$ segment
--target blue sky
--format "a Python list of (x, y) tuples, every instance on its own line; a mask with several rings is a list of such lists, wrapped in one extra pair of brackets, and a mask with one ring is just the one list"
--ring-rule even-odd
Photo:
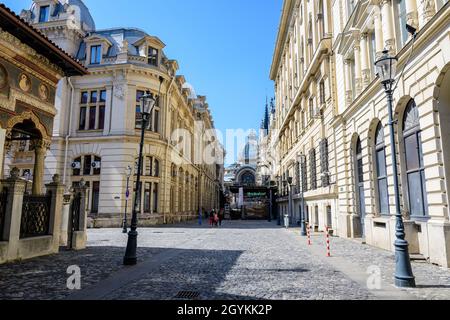
[[(266, 96), (273, 97), (273, 84), (269, 79), (269, 74), (283, 0), (113, 0), (84, 0), (96, 22), (97, 29), (116, 27), (138, 27), (153, 35), (157, 36), (166, 44), (165, 53), (169, 58), (178, 60), (180, 67), (179, 74), (185, 75), (187, 81), (193, 85), (197, 94), (206, 95), (212, 111), (216, 127), (223, 132), (227, 129), (241, 128), (245, 130), (253, 128), (258, 129), (263, 116)], [(31, 0), (2, 0), (3, 3), (19, 14), (22, 8), (30, 8)], [(228, 164), (234, 159), (227, 159)]]

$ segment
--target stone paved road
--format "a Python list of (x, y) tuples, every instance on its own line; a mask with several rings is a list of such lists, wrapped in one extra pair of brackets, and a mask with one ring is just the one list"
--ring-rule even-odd
[[(179, 291), (195, 291), (200, 294), (199, 299), (244, 300), (249, 299), (328, 300), (357, 299), (365, 300), (382, 299), (450, 299), (450, 271), (426, 264), (414, 264), (413, 268), (417, 277), (419, 289), (402, 291), (391, 286), (393, 262), (392, 254), (348, 240), (332, 238), (333, 258), (324, 257), (323, 235), (314, 235), (313, 246), (307, 246), (305, 239), (299, 236), (297, 229), (286, 230), (267, 222), (227, 222), (221, 229), (211, 229), (193, 224), (144, 229), (139, 230), (139, 253), (140, 263), (134, 267), (121, 267), (127, 237), (118, 229), (89, 230), (89, 249), (81, 252), (62, 252), (58, 255), (10, 265), (0, 266), (0, 299), (174, 299)], [(75, 292), (66, 289), (67, 269), (71, 264), (80, 266), (82, 274), (82, 290)], [(367, 268), (372, 265), (381, 266), (382, 280), (381, 290), (368, 290), (367, 285)]]

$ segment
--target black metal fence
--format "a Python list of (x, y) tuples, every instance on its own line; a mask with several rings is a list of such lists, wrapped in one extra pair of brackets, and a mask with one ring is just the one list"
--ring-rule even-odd
[(23, 199), (23, 206), (21, 223), (20, 238), (29, 238), (42, 236), (49, 235), (50, 223), (51, 194), (49, 193), (45, 195), (25, 195)]
[(80, 224), (81, 206), (81, 202), (82, 194), (78, 192), (79, 193), (75, 193), (70, 209), (69, 227), (68, 242), (68, 248), (71, 249), (73, 248), (73, 236), (75, 232), (80, 231)]
[(4, 240), (3, 237), (5, 225), (6, 210), (7, 202), (7, 198), (8, 194), (7, 193), (7, 189), (5, 189), (1, 192), (0, 193), (0, 241), (3, 240)]

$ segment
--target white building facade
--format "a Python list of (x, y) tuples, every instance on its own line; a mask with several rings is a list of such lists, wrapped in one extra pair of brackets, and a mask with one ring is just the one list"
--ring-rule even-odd
[[(48, 179), (55, 173), (59, 173), (67, 186), (79, 184), (82, 179), (88, 186), (88, 206), (93, 225), (97, 227), (121, 226), (125, 207), (130, 214), (136, 189), (135, 180), (142, 121), (140, 110), (140, 97), (147, 92), (159, 97), (146, 128), (142, 176), (140, 221), (141, 225), (179, 221), (195, 217), (201, 207), (208, 210), (219, 207), (221, 148), (213, 134), (206, 139), (203, 135), (205, 131), (213, 132), (214, 125), (205, 97), (201, 97), (201, 108), (183, 76), (177, 74), (178, 66), (177, 61), (168, 59), (163, 52), (165, 45), (160, 39), (136, 28), (97, 30), (87, 7), (79, 0), (35, 0), (31, 9), (22, 11), (22, 15), (52, 40), (83, 63), (91, 73), (87, 76), (67, 78), (61, 81), (58, 88), (56, 107), (59, 111), (54, 128), (52, 146), (46, 160), (46, 175)], [(206, 163), (197, 154), (201, 150), (212, 150), (219, 160)], [(128, 165), (132, 167), (132, 175), (128, 181), (126, 173)], [(197, 130), (196, 122), (201, 122), (204, 129)], [(183, 130), (183, 136), (173, 134), (179, 129)], [(127, 184), (131, 195), (126, 199)]]

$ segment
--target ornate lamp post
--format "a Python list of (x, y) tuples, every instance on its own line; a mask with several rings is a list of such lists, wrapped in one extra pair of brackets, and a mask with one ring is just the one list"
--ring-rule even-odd
[(142, 117), (141, 136), (139, 153), (138, 168), (136, 183), (136, 192), (132, 214), (131, 226), (131, 230), (128, 234), (128, 239), (126, 251), (123, 261), (124, 265), (136, 265), (137, 261), (136, 251), (137, 249), (137, 223), (138, 225), (137, 213), (139, 209), (141, 196), (141, 179), (142, 163), (143, 161), (142, 156), (144, 144), (145, 132), (150, 116), (156, 103), (156, 100), (152, 93), (147, 92), (146, 94), (141, 97), (141, 109)]
[(395, 81), (397, 62), (397, 58), (390, 56), (387, 50), (384, 50), (382, 56), (375, 64), (379, 76), (387, 97), (389, 119), (390, 135), (392, 159), (396, 212), (396, 240), (394, 244), (396, 257), (395, 284), (398, 287), (410, 288), (415, 286), (415, 278), (413, 274), (409, 254), (408, 243), (405, 239), (405, 232), (403, 218), (401, 212), (399, 186), (397, 167), (394, 120), (393, 119), (393, 90)]
[[(305, 201), (304, 198), (304, 182), (302, 181), (300, 186), (299, 186), (301, 189), (301, 236), (307, 236), (306, 223)], [(300, 160), (301, 168), (303, 168), (303, 167), (306, 162), (306, 156), (302, 154), (300, 156)]]
[(130, 178), (132, 174), (132, 167), (129, 165), (128, 165), (125, 171), (126, 176), (127, 180), (126, 189), (126, 196), (125, 207), (123, 223), (123, 233), (127, 233), (127, 217), (128, 201), (130, 194), (129, 188), (129, 184)]

